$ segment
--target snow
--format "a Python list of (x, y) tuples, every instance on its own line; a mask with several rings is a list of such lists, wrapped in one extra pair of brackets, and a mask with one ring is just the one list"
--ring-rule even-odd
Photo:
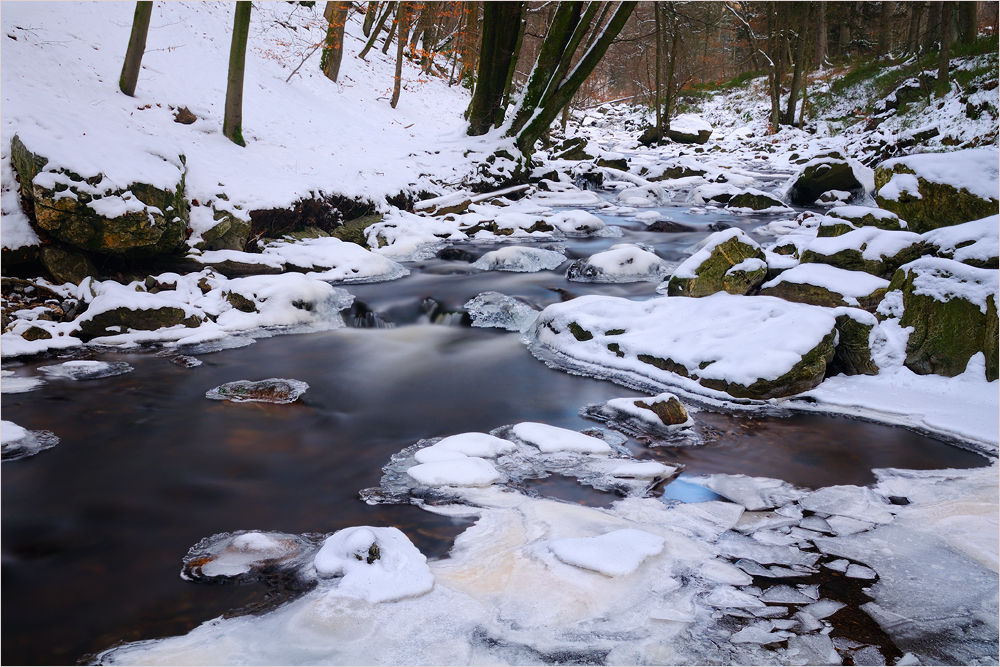
[(980, 312), (987, 313), (987, 299), (993, 295), (995, 305), (1000, 302), (1000, 288), (996, 270), (973, 267), (954, 260), (934, 257), (924, 257), (902, 266), (901, 270), (915, 274), (913, 281), (913, 294), (931, 296), (935, 301), (946, 302), (955, 298), (963, 299), (979, 306)]
[(0, 444), (9, 444), (25, 438), (28, 434), (27, 430), (10, 421), (2, 420), (0, 423)]
[(857, 298), (868, 296), (879, 289), (889, 288), (889, 281), (864, 272), (846, 270), (820, 263), (809, 263), (798, 265), (783, 272), (776, 278), (762, 285), (761, 289), (775, 287), (784, 282), (819, 286), (838, 294), (842, 294), (849, 305), (858, 306)]
[[(957, 189), (965, 189), (972, 194), (982, 199), (996, 201), (1000, 192), (1000, 151), (993, 147), (961, 150), (945, 153), (927, 153), (889, 159), (878, 166), (891, 171), (897, 165), (903, 165), (915, 175), (895, 174), (890, 182), (878, 192), (882, 196), (891, 199), (897, 199), (899, 190), (907, 189), (913, 197), (918, 198), (917, 177), (930, 182), (947, 184)], [(889, 187), (902, 176), (910, 176), (905, 180), (900, 180), (893, 188)], [(891, 188), (887, 194), (882, 191)]]
[(55, 365), (38, 366), (39, 371), (51, 379), (58, 378), (64, 378), (74, 380), (96, 379), (118, 375), (131, 372), (134, 368), (126, 362), (108, 362), (88, 360), (77, 360)]
[(285, 241), (275, 241), (264, 246), (262, 253), (264, 258), (277, 258), (283, 264), (307, 271), (307, 277), (326, 281), (349, 284), (392, 280), (409, 275), (409, 271), (393, 260), (377, 255), (355, 244), (331, 237), (307, 239), (293, 243)]
[(6, 370), (2, 370), (0, 375), (3, 379), (0, 382), (0, 393), (22, 393), (36, 389), (46, 383), (38, 378), (30, 377), (16, 376), (14, 371)]
[[(322, 577), (340, 577), (335, 593), (363, 599), (370, 603), (379, 603), (424, 595), (433, 589), (434, 577), (425, 558), (399, 529), (392, 527), (376, 527), (360, 526), (341, 530), (328, 537), (314, 559), (315, 570)], [(379, 556), (372, 562), (368, 562), (372, 544), (377, 545)]]
[(560, 561), (573, 566), (595, 571), (608, 576), (617, 577), (633, 574), (648, 558), (659, 554), (664, 550), (665, 542), (663, 538), (644, 531), (633, 529), (622, 529), (593, 537), (571, 538), (558, 539), (550, 543), (550, 549)]
[(885, 200), (898, 201), (904, 193), (915, 199), (922, 199), (922, 195), (919, 191), (919, 183), (917, 177), (911, 174), (904, 173), (894, 174), (886, 184), (876, 193)]
[(577, 282), (611, 283), (642, 282), (660, 282), (669, 270), (669, 265), (658, 256), (634, 244), (615, 244), (605, 251), (593, 254), (587, 259), (579, 260), (569, 267), (567, 274), (568, 279)]
[(1000, 257), (1000, 216), (994, 215), (979, 220), (941, 228), (922, 234), (925, 241), (939, 248), (939, 254), (946, 254), (956, 261), (963, 262), (970, 260), (986, 261)]
[(689, 113), (679, 114), (670, 120), (670, 129), (681, 133), (697, 135), (701, 131), (712, 131), (712, 125), (698, 115)]
[(566, 261), (566, 257), (561, 253), (546, 249), (517, 246), (509, 246), (485, 254), (472, 264), (473, 267), (484, 271), (493, 270), (521, 272), (534, 272), (554, 269)]
[(740, 243), (759, 249), (761, 247), (741, 229), (734, 227), (710, 235), (700, 249), (682, 263), (673, 273), (673, 277), (693, 279), (697, 277), (697, 268), (709, 258), (712, 252), (717, 246), (734, 238)]
[(454, 458), (469, 457), (494, 458), (503, 453), (513, 450), (514, 446), (512, 442), (487, 434), (471, 432), (447, 437), (432, 445), (418, 451), (413, 458), (419, 463), (423, 463)]
[(590, 454), (608, 454), (612, 451), (605, 441), (572, 431), (540, 423), (530, 422), (523, 422), (514, 426), (512, 431), (514, 435), (526, 442), (535, 446), (544, 453), (561, 452), (572, 452)]
[(859, 251), (865, 260), (876, 261), (894, 256), (904, 249), (921, 241), (922, 237), (918, 234), (911, 232), (882, 230), (875, 227), (863, 227), (835, 237), (822, 237), (816, 238), (807, 245), (804, 250), (826, 256), (830, 256), (846, 250), (852, 250)]
[(420, 483), (429, 486), (489, 486), (500, 479), (500, 474), (492, 464), (482, 458), (464, 456), (462, 457), (434, 461), (417, 465), (407, 470), (408, 474)]

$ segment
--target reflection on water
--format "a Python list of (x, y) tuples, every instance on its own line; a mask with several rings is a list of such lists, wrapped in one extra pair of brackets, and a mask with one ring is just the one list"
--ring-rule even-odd
[[(407, 506), (367, 506), (358, 499), (358, 490), (377, 485), (389, 456), (420, 439), (495, 428), (520, 421), (538, 421), (578, 430), (594, 426), (577, 415), (580, 406), (634, 393), (613, 384), (554, 371), (532, 358), (514, 334), (492, 330), (410, 324), (419, 320), (423, 298), (432, 297), (449, 310), (484, 291), (497, 290), (543, 307), (573, 294), (600, 293), (639, 298), (654, 297), (654, 283), (596, 286), (567, 282), (560, 272), (470, 274), (460, 262), (435, 259), (412, 266), (413, 275), (390, 284), (350, 286), (368, 308), (396, 322), (396, 328), (343, 330), (259, 340), (255, 345), (198, 356), (203, 364), (188, 369), (153, 354), (99, 354), (101, 361), (128, 361), (136, 370), (123, 376), (80, 382), (52, 379), (37, 392), (2, 395), (3, 417), (31, 430), (53, 430), (61, 444), (32, 458), (3, 464), (2, 502), (3, 658), (6, 664), (68, 664), (117, 642), (179, 634), (227, 610), (261, 600), (263, 586), (214, 588), (187, 583), (178, 578), (183, 554), (205, 536), (242, 529), (324, 533), (359, 524), (398, 526), (430, 558), (444, 557), (454, 538), (471, 522), (442, 517)], [(687, 465), (687, 474), (722, 472), (779, 477), (804, 486), (871, 483), (871, 467), (939, 468), (984, 465), (985, 459), (904, 430), (820, 416), (759, 419), (698, 412), (699, 428), (711, 443), (692, 449), (648, 449), (629, 443), (639, 457)], [(302, 380), (311, 386), (300, 402), (292, 405), (238, 404), (206, 400), (205, 391), (227, 382), (273, 377)], [(632, 230), (622, 239), (585, 239), (566, 243), (570, 256), (585, 256), (623, 240), (655, 243), (663, 258), (674, 259), (705, 234), (660, 235)], [(615, 498), (567, 480), (538, 481), (536, 491), (574, 502), (606, 502)], [(716, 497), (681, 479), (665, 487), (664, 496), (692, 503)], [(47, 360), (19, 364), (18, 375), (30, 375)]]

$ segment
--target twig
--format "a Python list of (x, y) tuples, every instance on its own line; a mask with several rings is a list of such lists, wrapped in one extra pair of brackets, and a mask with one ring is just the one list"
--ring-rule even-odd
[(305, 63), (313, 53), (323, 46), (323, 42), (319, 42), (308, 52), (299, 64), (290, 74), (286, 81), (287, 84), (293, 76)]

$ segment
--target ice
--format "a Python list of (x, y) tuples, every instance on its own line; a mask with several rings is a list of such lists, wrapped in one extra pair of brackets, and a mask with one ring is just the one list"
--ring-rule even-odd
[(773, 627), (773, 623), (762, 622), (747, 627), (735, 633), (731, 636), (729, 641), (733, 643), (743, 643), (766, 644), (784, 641), (788, 638), (785, 634), (769, 632)]
[(877, 573), (870, 568), (856, 564), (850, 564), (846, 571), (846, 576), (852, 578), (873, 580), (877, 577)]
[[(821, 488), (799, 499), (799, 505), (807, 510), (874, 523), (890, 523), (893, 519), (893, 514), (890, 508), (895, 508), (886, 499), (878, 495), (871, 488), (844, 485)], [(828, 523), (835, 519), (831, 518)]]
[(848, 560), (844, 559), (837, 559), (824, 564), (822, 566), (838, 572), (846, 572), (851, 564)]
[(853, 652), (852, 657), (855, 666), (879, 666), (886, 665), (886, 661), (884, 657), (877, 647), (873, 646), (865, 646)]
[(64, 378), (74, 380), (81, 380), (96, 379), (124, 374), (132, 371), (133, 367), (125, 362), (108, 362), (89, 360), (75, 360), (56, 365), (41, 366), (37, 369), (50, 378)]
[(728, 585), (721, 585), (714, 588), (710, 594), (704, 598), (705, 603), (718, 608), (722, 608), (733, 607), (747, 609), (761, 608), (765, 606), (757, 597), (736, 589)]
[(255, 570), (265, 568), (275, 569), (276, 565), (282, 561), (294, 560), (298, 556), (302, 554), (305, 547), (296, 536), (279, 533), (266, 533), (255, 531), (251, 531), (231, 535), (225, 534), (212, 537), (193, 548), (186, 559), (186, 567), (181, 577), (190, 579), (213, 578), (219, 577), (227, 579), (244, 580), (242, 576)]
[(472, 319), (472, 327), (493, 327), (522, 332), (528, 329), (537, 317), (538, 311), (518, 299), (495, 292), (484, 292), (465, 303), (463, 307), (469, 314)]
[[(725, 497), (744, 506), (747, 510), (756, 511), (779, 507), (800, 499), (808, 493), (784, 481), (770, 478), (736, 475), (716, 474), (693, 479), (689, 481), (700, 484)], [(796, 522), (787, 523), (787, 517), (782, 517), (777, 525), (791, 525)]]
[(660, 282), (669, 271), (667, 263), (656, 255), (634, 244), (615, 244), (605, 251), (592, 255), (588, 258), (575, 261), (567, 270), (567, 278), (573, 281), (603, 283)]
[(509, 441), (487, 434), (475, 432), (469, 432), (446, 437), (435, 444), (417, 451), (413, 458), (419, 463), (426, 463), (449, 458), (459, 458), (464, 456), (486, 458), (494, 458), (499, 455), (513, 450), (515, 446)]
[(17, 376), (14, 371), (4, 370), (0, 372), (0, 393), (22, 393), (34, 390), (46, 383), (40, 378)]
[(702, 576), (711, 581), (736, 586), (748, 585), (752, 583), (752, 578), (736, 567), (722, 560), (710, 560), (703, 564), (699, 571)]
[(408, 469), (407, 473), (420, 483), (429, 486), (465, 486), (480, 487), (489, 486), (500, 479), (501, 475), (490, 462), (480, 458), (460, 455), (459, 458), (440, 460), (422, 463)]
[(633, 529), (620, 529), (596, 537), (564, 538), (551, 542), (550, 548), (559, 560), (565, 563), (614, 577), (626, 576), (635, 572), (645, 560), (662, 552), (665, 544), (664, 538), (644, 531)]
[(783, 604), (810, 604), (815, 600), (788, 585), (777, 585), (771, 587), (764, 591), (760, 598), (763, 602)]
[(763, 545), (750, 538), (741, 535), (737, 533), (726, 533), (720, 539), (718, 545), (721, 553), (732, 558), (746, 558), (762, 564), (799, 565), (813, 566), (819, 558), (819, 554), (802, 551), (794, 546), (780, 547)]
[(275, 378), (258, 381), (243, 380), (227, 383), (207, 391), (205, 397), (214, 400), (224, 400), (234, 402), (262, 402), (283, 404), (296, 402), (308, 389), (309, 385), (303, 381)]
[(829, 617), (844, 607), (845, 604), (834, 600), (824, 599), (819, 600), (819, 601), (809, 604), (802, 608), (802, 611), (819, 620)]
[(60, 441), (54, 434), (48, 431), (30, 431), (12, 422), (5, 420), (0, 420), (0, 457), (4, 461), (10, 461), (34, 455), (41, 451), (55, 446)]
[(792, 616), (799, 624), (801, 632), (812, 632), (821, 629), (825, 625), (809, 613), (801, 609)]
[(409, 274), (408, 270), (395, 261), (371, 252), (354, 243), (348, 243), (332, 236), (291, 242), (277, 241), (267, 244), (262, 251), (263, 256), (280, 258), (285, 265), (307, 272), (308, 277), (326, 281), (347, 284), (378, 282), (398, 279)]
[(650, 479), (658, 477), (665, 477), (675, 472), (677, 468), (672, 467), (653, 461), (645, 461), (637, 463), (628, 463), (619, 465), (610, 470), (609, 474), (616, 477), (637, 478), (646, 478)]
[(341, 577), (335, 593), (361, 598), (371, 603), (385, 602), (423, 595), (433, 589), (434, 577), (423, 555), (398, 528), (390, 527), (372, 527), (362, 526), (339, 530), (326, 540), (314, 559), (316, 570), (321, 577)]
[(573, 431), (535, 422), (523, 422), (514, 426), (512, 430), (513, 434), (524, 441), (535, 446), (544, 453), (561, 452), (572, 452), (586, 454), (610, 454), (612, 450), (605, 441)]
[(803, 518), (798, 524), (801, 528), (824, 533), (833, 533), (833, 530), (827, 521), (819, 516), (812, 515)]
[(508, 246), (485, 254), (472, 264), (474, 268), (486, 271), (493, 270), (519, 272), (535, 272), (555, 269), (566, 261), (566, 257), (561, 253), (549, 250), (519, 246)]
[(808, 635), (796, 635), (788, 639), (788, 653), (791, 665), (842, 665), (842, 660), (835, 648), (832, 641), (828, 636), (821, 634), (812, 634)]

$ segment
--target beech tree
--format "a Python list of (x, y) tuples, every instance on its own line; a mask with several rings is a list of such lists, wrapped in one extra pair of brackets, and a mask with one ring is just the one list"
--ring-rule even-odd
[(227, 89), (223, 127), (223, 134), (235, 143), (245, 147), (245, 142), (242, 135), (242, 103), (246, 48), (248, 38), (249, 26), (252, 3), (248, 0), (239, 0), (236, 4), (234, 24), (229, 63)]
[(503, 103), (508, 77), (512, 73), (511, 64), (521, 24), (522, 2), (487, 1), (483, 3), (483, 27), (475, 89), (468, 113), (469, 127), (467, 133), (474, 136), (485, 134), (493, 127), (502, 124), (505, 110)]
[(395, 108), (399, 100), (401, 89), (401, 79), (403, 55), (409, 30), (409, 22), (410, 2), (400, 2), (397, 9), (397, 54), (394, 81), (394, 89), (390, 104), (391, 108)]
[(348, 0), (327, 1), (325, 8), (324, 17), (328, 23), (327, 31), (320, 62), (320, 67), (326, 77), (332, 81), (336, 82), (338, 77), (343, 55), (343, 44), (345, 28), (348, 12), (353, 3)]
[(119, 86), (122, 92), (129, 96), (134, 96), (141, 65), (142, 57), (144, 53), (150, 19), (153, 5), (153, 1), (138, 1), (136, 5), (132, 28), (122, 71), (119, 82)]
[[(369, 36), (369, 38), (361, 52), (357, 56), (364, 60), (372, 47), (384, 26), (389, 15), (391, 14), (397, 3), (394, 1), (389, 1), (385, 6), (375, 25), (374, 29)], [(390, 32), (385, 43), (391, 42), (392, 32), (392, 28), (390, 28)]]

